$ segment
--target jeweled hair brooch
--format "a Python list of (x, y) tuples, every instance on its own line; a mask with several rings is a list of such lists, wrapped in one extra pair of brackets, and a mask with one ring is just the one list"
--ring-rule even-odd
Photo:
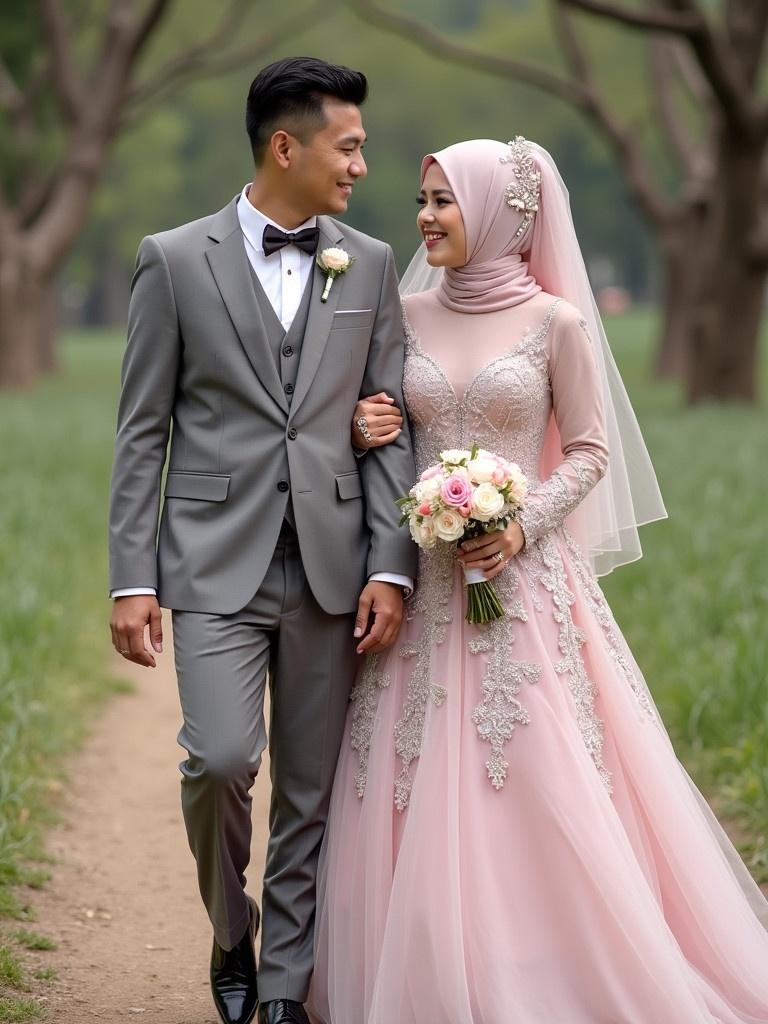
[(501, 163), (512, 163), (516, 180), (508, 184), (504, 191), (504, 202), (511, 208), (523, 214), (523, 219), (515, 234), (515, 238), (519, 237), (527, 230), (539, 208), (541, 174), (534, 161), (531, 144), (522, 136), (517, 136), (508, 143), (509, 155), (498, 158)]

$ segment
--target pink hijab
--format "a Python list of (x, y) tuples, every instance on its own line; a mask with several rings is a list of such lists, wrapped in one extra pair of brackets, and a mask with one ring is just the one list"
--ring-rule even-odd
[(541, 290), (522, 255), (530, 249), (533, 219), (526, 220), (523, 212), (508, 205), (503, 199), (506, 186), (518, 186), (513, 164), (507, 161), (510, 147), (494, 140), (476, 140), (456, 144), (424, 158), (421, 169), (422, 182), (431, 163), (438, 163), (448, 180), (461, 212), (466, 233), (467, 263), (462, 267), (446, 269), (437, 296), (447, 308), (466, 313), (489, 312), (517, 305), (526, 301)]

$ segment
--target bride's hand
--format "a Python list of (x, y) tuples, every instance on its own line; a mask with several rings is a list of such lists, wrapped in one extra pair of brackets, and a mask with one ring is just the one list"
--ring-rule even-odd
[[(369, 449), (386, 445), (396, 440), (402, 429), (402, 416), (392, 397), (383, 391), (375, 395), (359, 400), (354, 411), (351, 428), (351, 437), (353, 446), (359, 449)], [(364, 424), (359, 423), (360, 418), (364, 420)]]
[[(495, 531), (464, 542), (458, 549), (458, 558), (466, 568), (481, 569), (489, 582), (506, 567), (507, 562), (524, 547), (525, 537), (519, 523), (513, 522), (504, 531)], [(502, 558), (497, 557), (500, 553)]]

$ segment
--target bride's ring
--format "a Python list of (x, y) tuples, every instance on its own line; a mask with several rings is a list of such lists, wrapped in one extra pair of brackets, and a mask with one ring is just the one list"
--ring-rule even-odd
[(369, 430), (366, 417), (362, 416), (357, 418), (356, 424), (365, 441), (370, 444), (374, 440)]
[(496, 560), (498, 563), (502, 563), (504, 560), (504, 556), (502, 552), (501, 551), (497, 551), (494, 556)]

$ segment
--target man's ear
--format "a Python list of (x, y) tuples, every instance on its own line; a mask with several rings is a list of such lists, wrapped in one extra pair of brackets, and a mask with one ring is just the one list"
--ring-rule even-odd
[(290, 167), (293, 149), (296, 144), (296, 139), (283, 130), (278, 130), (272, 136), (270, 140), (270, 149), (274, 159), (278, 166), (284, 170)]

